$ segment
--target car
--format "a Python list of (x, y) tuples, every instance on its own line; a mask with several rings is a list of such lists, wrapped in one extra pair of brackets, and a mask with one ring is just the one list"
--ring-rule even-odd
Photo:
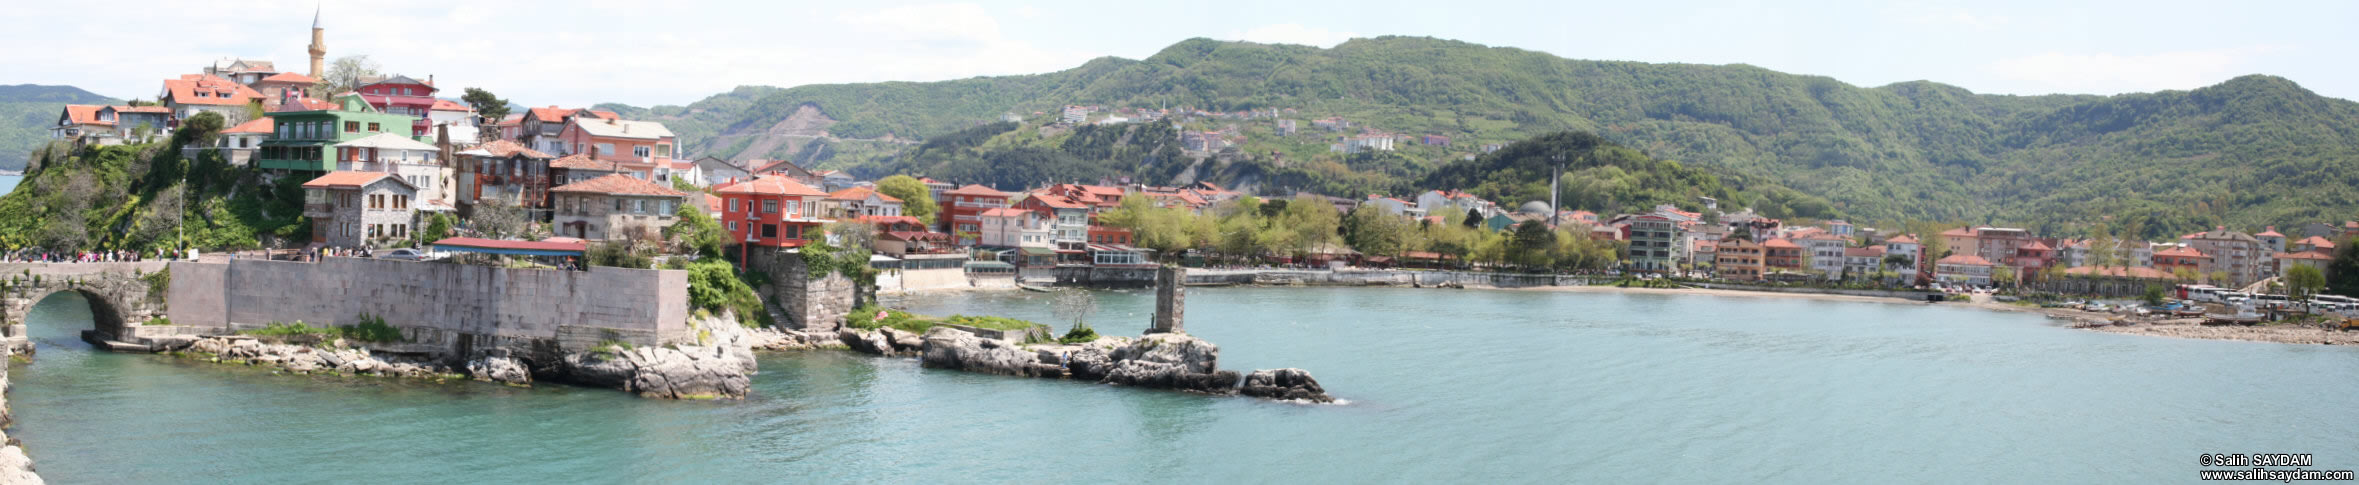
[(429, 255), (423, 252), (414, 249), (404, 248), (387, 251), (376, 258), (379, 259), (399, 260), (412, 261), (423, 261), (429, 259)]

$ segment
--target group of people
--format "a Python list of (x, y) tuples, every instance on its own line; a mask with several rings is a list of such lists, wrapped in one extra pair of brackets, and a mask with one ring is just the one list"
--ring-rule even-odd
[(138, 262), (152, 260), (172, 260), (173, 252), (168, 249), (159, 249), (148, 252), (126, 250), (85, 252), (73, 253), (49, 252), (26, 249), (7, 252), (5, 257), (0, 257), (0, 261), (28, 263), (90, 263), (113, 262)]
[(368, 248), (321, 247), (311, 250), (307, 256), (309, 261), (319, 261), (327, 257), (340, 257), (369, 258), (373, 257), (373, 250)]

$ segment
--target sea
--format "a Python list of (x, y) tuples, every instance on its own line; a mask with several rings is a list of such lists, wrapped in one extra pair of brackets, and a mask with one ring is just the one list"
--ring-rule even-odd
[[(2202, 454), (2309, 453), (2317, 470), (2359, 469), (2359, 348), (2159, 338), (2064, 329), (2038, 316), (1932, 304), (1840, 302), (1766, 297), (1386, 288), (1190, 288), (1185, 330), (1220, 345), (1220, 367), (1240, 370), (1306, 368), (1341, 404), (1302, 404), (926, 369), (913, 360), (834, 351), (764, 354), (749, 398), (736, 401), (663, 402), (603, 389), (294, 375), (157, 356), (94, 352), (74, 336), (92, 325), (88, 303), (69, 291), (42, 299), (26, 317), (39, 352), (31, 363), (13, 366), (12, 429), (51, 483), (1277, 483), (2139, 483), (2196, 481)], [(887, 303), (920, 313), (1010, 316), (1066, 326), (1045, 294), (963, 293)], [(1088, 322), (1103, 335), (1135, 335), (1146, 327), (1153, 305), (1150, 291), (1099, 291)]]

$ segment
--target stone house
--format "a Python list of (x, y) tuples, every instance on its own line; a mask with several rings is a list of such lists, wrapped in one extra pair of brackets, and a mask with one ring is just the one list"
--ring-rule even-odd
[(547, 190), (551, 187), (549, 162), (554, 157), (510, 140), (494, 140), (457, 153), (453, 200), (459, 208), (471, 209), (475, 204), (493, 202), (509, 205), (545, 209)]
[(312, 220), (313, 245), (350, 248), (383, 246), (409, 238), (416, 211), (411, 207), (417, 193), (417, 188), (394, 174), (378, 172), (335, 171), (303, 183), (306, 194), (305, 215)]
[(588, 240), (616, 240), (659, 237), (663, 229), (677, 222), (676, 211), (686, 198), (684, 193), (624, 174), (612, 174), (550, 188), (554, 201), (553, 227), (558, 234)]

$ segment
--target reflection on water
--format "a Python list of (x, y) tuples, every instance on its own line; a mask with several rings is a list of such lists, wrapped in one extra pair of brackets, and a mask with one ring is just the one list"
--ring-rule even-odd
[[(59, 483), (574, 482), (1128, 482), (1821, 481), (1988, 482), (2008, 471), (2043, 469), (2066, 481), (2149, 482), (2183, 477), (2186, 453), (2221, 449), (2308, 452), (2359, 449), (2358, 394), (2330, 384), (2359, 378), (2359, 350), (2098, 334), (2051, 327), (2037, 318), (1944, 307), (1686, 296), (1390, 289), (1191, 289), (1188, 329), (1222, 346), (1221, 366), (1235, 370), (1302, 366), (1350, 406), (1313, 406), (923, 369), (915, 361), (830, 352), (765, 355), (750, 399), (720, 402), (653, 402), (610, 390), (280, 375), (262, 369), (90, 351), (75, 335), (91, 323), (81, 297), (64, 293), (39, 304), (27, 318), (41, 350), (37, 363), (15, 368), (15, 430), (50, 481)], [(986, 293), (900, 302), (912, 310), (935, 314), (987, 314), (1053, 322), (1046, 298)], [(1145, 328), (1151, 297), (1137, 292), (1102, 294), (1095, 326), (1105, 334), (1134, 335)]]

